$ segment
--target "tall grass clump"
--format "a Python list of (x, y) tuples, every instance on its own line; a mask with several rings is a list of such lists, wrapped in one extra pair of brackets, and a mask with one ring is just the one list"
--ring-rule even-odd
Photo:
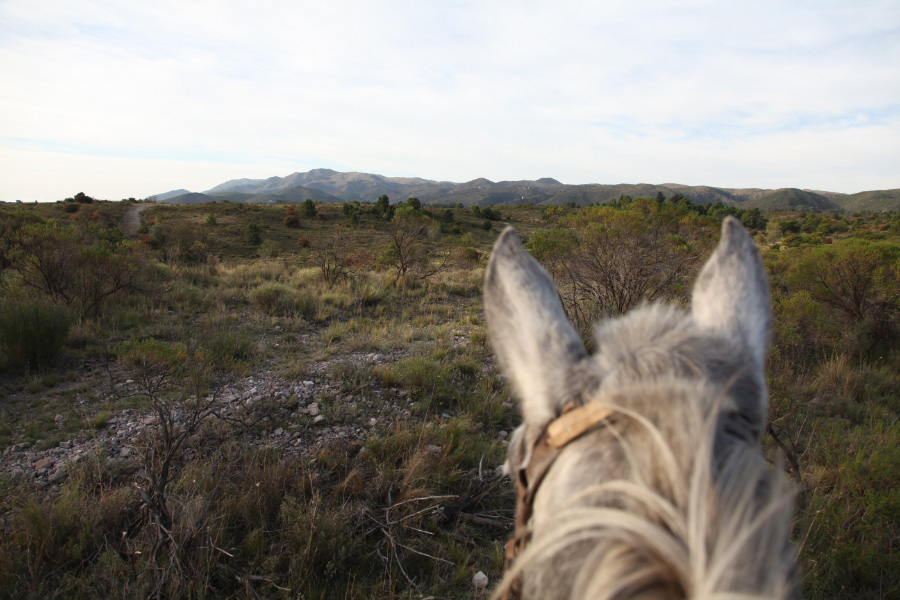
[(66, 339), (72, 320), (68, 310), (48, 300), (31, 300), (9, 299), (0, 306), (0, 361), (14, 368), (44, 366), (50, 363), (60, 351)]
[(278, 283), (264, 283), (250, 292), (249, 297), (251, 304), (267, 314), (274, 315), (283, 314), (294, 309), (295, 291), (286, 285)]
[(419, 402), (420, 407), (426, 410), (445, 407), (454, 398), (450, 369), (434, 359), (419, 357), (410, 357), (396, 363), (391, 369), (393, 378), (403, 387), (407, 389)]

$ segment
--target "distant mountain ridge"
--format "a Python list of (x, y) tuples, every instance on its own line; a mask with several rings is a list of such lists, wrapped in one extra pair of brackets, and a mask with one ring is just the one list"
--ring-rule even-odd
[(677, 184), (596, 184), (568, 185), (548, 177), (535, 180), (495, 182), (482, 178), (463, 183), (430, 180), (414, 177), (387, 177), (382, 175), (358, 172), (340, 172), (329, 169), (314, 169), (307, 172), (296, 172), (286, 176), (263, 179), (238, 179), (227, 181), (199, 194), (178, 190), (157, 195), (157, 201), (176, 204), (221, 201), (260, 203), (301, 202), (308, 197), (317, 202), (373, 201), (385, 194), (395, 201), (417, 196), (423, 203), (439, 203), (488, 206), (505, 203), (527, 203), (557, 205), (574, 204), (578, 206), (608, 202), (626, 195), (633, 197), (664, 195), (667, 199), (678, 192), (698, 203), (716, 203), (769, 210), (900, 210), (900, 189), (868, 191), (853, 194), (797, 189), (723, 188)]

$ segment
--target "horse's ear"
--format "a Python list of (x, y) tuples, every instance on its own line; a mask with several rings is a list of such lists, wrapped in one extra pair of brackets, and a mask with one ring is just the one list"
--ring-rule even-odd
[(721, 333), (731, 339), (741, 340), (756, 362), (755, 367), (762, 370), (768, 342), (771, 321), (769, 291), (765, 270), (753, 240), (737, 220), (729, 216), (724, 221), (719, 245), (702, 270), (694, 287), (692, 301), (692, 315), (698, 324)]
[(503, 371), (521, 402), (523, 415), (526, 424), (540, 427), (557, 416), (561, 409), (560, 392), (564, 387), (564, 379), (571, 366), (586, 355), (584, 344), (567, 319), (552, 281), (544, 269), (526, 251), (512, 228), (507, 227), (496, 242), (486, 271), (484, 289), (485, 312), (490, 339)]

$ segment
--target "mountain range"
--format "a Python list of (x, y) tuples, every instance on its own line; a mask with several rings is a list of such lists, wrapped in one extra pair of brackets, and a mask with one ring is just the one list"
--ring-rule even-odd
[(852, 194), (791, 188), (771, 189), (749, 188), (724, 188), (675, 184), (597, 184), (567, 185), (549, 177), (535, 180), (495, 182), (482, 178), (463, 183), (430, 180), (419, 178), (387, 177), (381, 175), (358, 172), (340, 172), (328, 169), (314, 169), (306, 172), (264, 179), (237, 179), (225, 182), (199, 194), (182, 189), (156, 195), (156, 201), (165, 203), (186, 204), (220, 201), (255, 203), (301, 202), (307, 198), (320, 202), (374, 202), (380, 195), (386, 195), (395, 201), (417, 196), (423, 203), (482, 205), (526, 203), (556, 205), (574, 204), (578, 206), (608, 202), (624, 195), (635, 197), (663, 195), (667, 198), (679, 193), (698, 203), (716, 203), (768, 210), (900, 210), (900, 189), (866, 191)]

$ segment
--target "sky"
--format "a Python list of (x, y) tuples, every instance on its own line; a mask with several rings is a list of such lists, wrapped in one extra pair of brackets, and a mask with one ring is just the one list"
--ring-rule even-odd
[(362, 1), (98, 0), (0, 0), (0, 200), (53, 201), (82, 192), (104, 199), (139, 198), (180, 188), (201, 192), (230, 179), (280, 176), (317, 167), (460, 182), (482, 177), (497, 181), (553, 177), (564, 183), (676, 183), (722, 187), (794, 187), (850, 193), (900, 187), (900, 4), (897, 0), (589, 1), (397, 0)]

